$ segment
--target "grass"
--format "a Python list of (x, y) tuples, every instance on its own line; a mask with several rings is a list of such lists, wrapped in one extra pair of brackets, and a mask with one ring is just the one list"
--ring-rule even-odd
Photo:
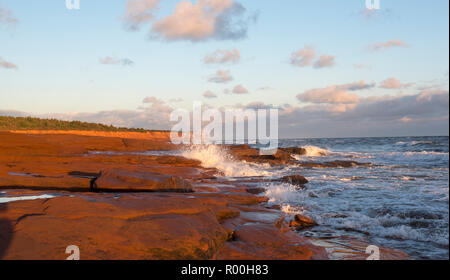
[(0, 116), (0, 130), (61, 130), (65, 131), (70, 130), (93, 131), (121, 132), (146, 132), (151, 131), (141, 128), (135, 128), (115, 127), (111, 125), (107, 125), (95, 123), (91, 123), (78, 121), (65, 121), (54, 119), (46, 119), (27, 117), (18, 117)]

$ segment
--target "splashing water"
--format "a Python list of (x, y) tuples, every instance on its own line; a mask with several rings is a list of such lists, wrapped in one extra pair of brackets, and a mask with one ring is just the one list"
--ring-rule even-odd
[(261, 176), (270, 176), (273, 174), (269, 171), (263, 169), (265, 168), (256, 164), (252, 164), (242, 161), (235, 160), (226, 150), (216, 145), (193, 145), (182, 152), (182, 156), (191, 159), (199, 160), (203, 168), (217, 168), (225, 177), (243, 177), (248, 176), (252, 177)]
[(305, 146), (301, 148), (303, 148), (306, 150), (306, 154), (303, 156), (311, 157), (315, 157), (326, 156), (330, 154), (330, 151), (326, 149), (321, 148), (316, 146)]

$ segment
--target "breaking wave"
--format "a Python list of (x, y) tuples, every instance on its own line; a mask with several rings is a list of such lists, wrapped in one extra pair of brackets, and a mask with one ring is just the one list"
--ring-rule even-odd
[(315, 146), (303, 146), (302, 149), (303, 147), (306, 151), (306, 152), (304, 156), (311, 157), (315, 157), (326, 156), (332, 153), (329, 150), (325, 149)]
[(203, 168), (215, 168), (226, 177), (243, 177), (248, 176), (252, 177), (261, 176), (271, 176), (272, 172), (264, 170), (264, 166), (260, 166), (255, 164), (251, 164), (244, 161), (240, 161), (235, 159), (224, 149), (216, 145), (193, 145), (182, 152), (182, 156), (191, 159), (199, 160)]

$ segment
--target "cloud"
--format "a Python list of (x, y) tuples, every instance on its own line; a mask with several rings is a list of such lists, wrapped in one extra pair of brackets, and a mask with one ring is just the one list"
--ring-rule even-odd
[(361, 10), (360, 9), (359, 15), (361, 16), (367, 20), (372, 20), (381, 19), (385, 20), (390, 19), (393, 15), (393, 11), (390, 9), (385, 7), (382, 9), (369, 9), (365, 8)]
[(302, 67), (310, 66), (315, 58), (316, 56), (315, 52), (315, 48), (312, 46), (305, 46), (305, 47), (296, 52), (292, 53), (291, 56), (290, 63), (295, 66)]
[(313, 62), (316, 57), (316, 51), (314, 47), (310, 45), (308, 45), (303, 48), (291, 54), (290, 63), (295, 66), (300, 67), (307, 67), (313, 65), (313, 67), (317, 69), (331, 67), (335, 65), (335, 56), (329, 55), (321, 55), (313, 64)]
[(142, 103), (147, 104), (153, 103), (153, 104), (157, 103), (162, 104), (165, 102), (155, 97), (151, 96), (149, 97), (147, 97), (143, 99)]
[(212, 39), (223, 40), (234, 40), (246, 38), (249, 25), (256, 20), (256, 16), (245, 17), (246, 13), (246, 9), (239, 3), (234, 0), (197, 0), (195, 3), (185, 0), (178, 3), (172, 13), (165, 17), (153, 21), (150, 33), (151, 37), (162, 39), (167, 41), (186, 40), (196, 42)]
[(256, 110), (261, 109), (270, 109), (274, 108), (274, 105), (272, 104), (265, 104), (264, 102), (260, 102), (256, 101), (250, 103), (245, 106), (246, 109), (252, 109)]
[(224, 71), (220, 70), (218, 70), (215, 75), (208, 79), (209, 82), (218, 83), (225, 83), (229, 82), (233, 80), (233, 78), (231, 75), (229, 70)]
[(128, 0), (126, 6), (125, 14), (122, 18), (126, 25), (130, 30), (137, 30), (141, 25), (151, 21), (154, 19), (154, 13), (158, 8), (160, 0)]
[(13, 14), (12, 11), (5, 7), (2, 7), (2, 5), (0, 2), (0, 25), (4, 24), (4, 25), (8, 26), (12, 26), (16, 25), (19, 21)]
[(297, 95), (297, 100), (304, 102), (320, 104), (351, 104), (358, 103), (359, 99), (357, 95), (348, 92), (344, 90), (340, 89), (335, 86), (331, 86), (325, 88), (308, 90), (302, 93)]
[(229, 50), (220, 50), (220, 49), (207, 56), (204, 59), (204, 63), (207, 64), (217, 64), (232, 63), (236, 63), (240, 61), (240, 54), (239, 50), (235, 49)]
[[(359, 102), (359, 97), (355, 94), (349, 93), (352, 91), (356, 91), (373, 88), (375, 85), (374, 83), (368, 84), (364, 81), (359, 81), (357, 82), (339, 85), (334, 85), (323, 88), (311, 89), (297, 95), (297, 99), (302, 102), (312, 103), (317, 104), (355, 104)], [(330, 110), (336, 110), (337, 106), (333, 106)], [(339, 110), (343, 110), (344, 106), (338, 106)]]
[(236, 86), (235, 86), (232, 92), (235, 94), (247, 94), (250, 92), (242, 85), (238, 85)]
[(107, 65), (118, 65), (127, 66), (131, 66), (135, 63), (133, 61), (127, 58), (121, 58), (123, 59), (111, 57), (107, 56), (108, 57), (100, 58), (99, 60), (100, 64)]
[(208, 99), (217, 98), (217, 95), (210, 91), (207, 91), (202, 95), (206, 98), (210, 98)]
[(335, 65), (335, 56), (327, 55), (322, 55), (314, 64), (314, 68), (320, 68), (331, 67)]
[(380, 87), (386, 89), (398, 89), (407, 88), (413, 85), (414, 83), (401, 84), (399, 80), (397, 78), (391, 77), (393, 78), (389, 78), (381, 82), (381, 83)]
[(284, 106), (279, 112), (280, 134), (286, 137), (292, 136), (297, 137), (342, 137), (357, 136), (361, 137), (376, 136), (426, 135), (448, 135), (449, 107), (449, 90), (422, 91), (414, 95), (391, 96), (360, 98), (358, 103), (350, 104), (329, 104), (315, 103), (311, 105), (299, 107), (288, 105)]
[(369, 46), (368, 47), (369, 50), (374, 51), (379, 51), (384, 50), (395, 47), (407, 47), (406, 43), (403, 42), (403, 41), (396, 39), (385, 42), (377, 43), (376, 43)]
[(13, 63), (3, 60), (0, 56), (0, 68), (3, 68), (12, 70), (16, 70), (19, 68), (14, 64)]
[(341, 85), (338, 85), (337, 88), (345, 90), (354, 91), (355, 91), (374, 88), (377, 85), (373, 82), (369, 84), (367, 83), (363, 80), (355, 82)]
[[(352, 104), (313, 104), (299, 107), (288, 104), (277, 106), (260, 102), (252, 102), (246, 105), (234, 106), (238, 108), (251, 108), (255, 109), (270, 108), (279, 108), (279, 125), (280, 137), (286, 138), (299, 137), (346, 137), (355, 136), (359, 137), (380, 136), (425, 135), (448, 135), (449, 111), (449, 90), (427, 90), (413, 95), (372, 97), (360, 98), (358, 103)], [(136, 110), (114, 110), (91, 113), (73, 113), (40, 115), (10, 110), (0, 110), (0, 115), (29, 116), (45, 118), (56, 118), (66, 120), (75, 120), (102, 123), (109, 125), (151, 129), (170, 129), (173, 124), (169, 120), (173, 108), (160, 99), (150, 96), (145, 99), (144, 106)]]

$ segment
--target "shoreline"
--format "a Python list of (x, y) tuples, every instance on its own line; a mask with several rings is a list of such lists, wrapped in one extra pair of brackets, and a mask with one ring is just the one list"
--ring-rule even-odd
[[(168, 133), (152, 132), (138, 138), (139, 132), (42, 131), (0, 132), (0, 190), (8, 195), (38, 194), (57, 194), (54, 198), (0, 203), (0, 219), (2, 227), (8, 234), (2, 237), (0, 248), (0, 259), (64, 259), (66, 243), (73, 240), (80, 247), (82, 259), (278, 259), (367, 259), (365, 249), (369, 244), (350, 236), (340, 236), (335, 240), (304, 237), (295, 232), (293, 218), (284, 213), (276, 206), (269, 205), (260, 188), (248, 183), (248, 178), (230, 180), (215, 177), (217, 170), (202, 167), (200, 162), (178, 156), (160, 155), (122, 155), (89, 154), (89, 151), (122, 151), (126, 152), (176, 150), (177, 146), (168, 143)], [(271, 164), (287, 164), (289, 160), (286, 154), (293, 151), (282, 151), (271, 157), (259, 157), (247, 146), (240, 146), (232, 151), (233, 156), (256, 162), (267, 162)], [(410, 259), (405, 253), (381, 247), (381, 259)], [(98, 193), (89, 192), (94, 178)]]

